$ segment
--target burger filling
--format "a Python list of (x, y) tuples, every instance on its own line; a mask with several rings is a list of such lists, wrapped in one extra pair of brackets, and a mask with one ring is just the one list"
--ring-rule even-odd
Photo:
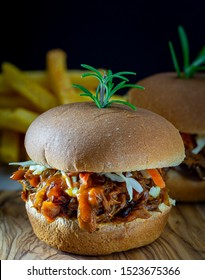
[(185, 148), (185, 152), (186, 156), (184, 161), (178, 166), (173, 168), (177, 171), (184, 176), (192, 179), (193, 180), (201, 181), (205, 180), (205, 135), (201, 135), (191, 134), (181, 133)]
[(34, 163), (30, 161), (27, 165), (22, 166), (10, 177), (14, 180), (18, 180), (23, 185), (22, 198), (26, 201), (31, 200), (36, 210), (46, 217), (48, 223), (53, 221), (59, 217), (64, 217), (69, 219), (78, 218), (79, 227), (90, 232), (97, 230), (99, 223), (114, 222), (128, 222), (138, 218), (146, 219), (150, 217), (152, 211), (161, 211), (166, 207), (174, 203), (169, 197), (166, 190), (163, 178), (163, 170), (159, 169), (151, 169), (142, 171), (138, 171), (118, 173), (66, 172), (43, 166)]

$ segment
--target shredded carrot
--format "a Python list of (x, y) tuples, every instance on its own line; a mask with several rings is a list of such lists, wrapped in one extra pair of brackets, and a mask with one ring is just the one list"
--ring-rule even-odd
[(80, 173), (79, 176), (83, 181), (85, 184), (86, 184), (88, 180), (91, 173)]
[(157, 169), (147, 169), (148, 174), (149, 173), (153, 180), (155, 184), (161, 188), (164, 188), (165, 187), (165, 183), (162, 177)]
[(77, 197), (79, 205), (78, 206), (78, 220), (80, 227), (81, 227), (91, 232), (95, 230), (95, 226), (93, 229), (93, 225), (94, 213), (92, 209), (92, 206), (89, 201), (89, 193), (90, 189), (87, 182), (91, 173), (80, 173), (79, 176), (83, 183), (82, 184), (79, 189), (79, 191)]
[(40, 180), (40, 177), (38, 176), (33, 176), (33, 178), (29, 180), (30, 185), (34, 187), (35, 187), (39, 184)]
[(18, 169), (18, 170), (14, 172), (12, 176), (10, 178), (13, 180), (23, 180), (24, 178), (25, 170), (23, 169)]

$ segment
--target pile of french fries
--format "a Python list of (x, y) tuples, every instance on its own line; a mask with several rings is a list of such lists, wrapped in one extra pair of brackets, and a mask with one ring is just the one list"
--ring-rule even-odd
[(25, 133), (30, 124), (38, 115), (47, 110), (58, 105), (78, 102), (91, 101), (91, 99), (80, 95), (78, 89), (72, 87), (72, 84), (80, 84), (87, 88), (94, 93), (98, 83), (97, 79), (90, 77), (82, 78), (81, 75), (86, 71), (78, 70), (73, 70), (67, 69), (67, 60), (66, 53), (59, 49), (55, 49), (48, 52), (46, 56), (46, 67), (45, 71), (22, 71), (14, 65), (6, 62), (2, 64), (2, 72), (0, 75), (0, 162), (5, 163), (21, 161), (28, 159), (24, 147), (24, 139)]

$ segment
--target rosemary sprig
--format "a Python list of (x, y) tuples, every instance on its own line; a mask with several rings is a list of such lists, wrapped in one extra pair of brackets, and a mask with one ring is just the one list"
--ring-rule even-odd
[[(136, 111), (136, 107), (126, 101), (116, 99), (110, 100), (111, 97), (119, 90), (123, 88), (131, 87), (133, 88), (144, 89), (144, 87), (138, 85), (126, 83), (129, 82), (128, 77), (124, 77), (124, 75), (136, 75), (136, 73), (134, 72), (127, 72), (129, 71), (120, 72), (113, 74), (111, 70), (106, 71), (102, 74), (98, 70), (91, 66), (85, 64), (81, 64), (82, 67), (86, 69), (91, 71), (93, 73), (86, 73), (82, 75), (82, 79), (83, 78), (91, 76), (94, 77), (99, 80), (99, 84), (96, 90), (96, 91), (95, 95), (90, 92), (89, 90), (82, 86), (77, 84), (73, 84), (73, 86), (79, 89), (83, 92), (80, 96), (87, 96), (91, 98), (96, 104), (98, 108), (105, 108), (109, 107), (112, 103), (121, 103), (126, 105), (130, 107)], [(119, 79), (123, 81), (119, 82), (116, 86), (113, 82), (114, 77)]]
[(173, 63), (176, 72), (178, 77), (181, 78), (189, 78), (193, 77), (196, 72), (200, 71), (205, 69), (205, 46), (203, 46), (201, 50), (195, 59), (191, 64), (190, 61), (190, 56), (189, 43), (188, 38), (184, 29), (181, 25), (178, 28), (178, 32), (181, 45), (182, 49), (183, 59), (183, 67), (181, 67), (182, 71), (181, 71), (175, 51), (173, 45), (171, 41), (169, 41), (169, 46)]

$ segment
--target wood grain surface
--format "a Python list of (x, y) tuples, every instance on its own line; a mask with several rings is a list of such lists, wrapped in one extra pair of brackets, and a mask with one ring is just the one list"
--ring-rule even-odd
[(166, 227), (160, 238), (150, 245), (140, 248), (127, 251), (128, 252), (116, 253), (105, 256), (84, 256), (65, 253), (52, 248), (37, 239), (33, 232), (25, 211), (24, 204), (20, 197), (20, 191), (0, 191), (0, 260), (21, 260), (25, 259), (28, 260), (33, 259), (38, 260), (53, 259), (58, 260), (81, 259), (97, 260), (95, 259), (112, 260), (127, 260), (125, 259), (135, 260), (139, 259), (144, 260), (171, 260), (182, 259), (189, 260), (191, 259), (196, 260), (205, 259), (205, 204), (200, 203), (192, 204), (182, 203), (173, 208)]

